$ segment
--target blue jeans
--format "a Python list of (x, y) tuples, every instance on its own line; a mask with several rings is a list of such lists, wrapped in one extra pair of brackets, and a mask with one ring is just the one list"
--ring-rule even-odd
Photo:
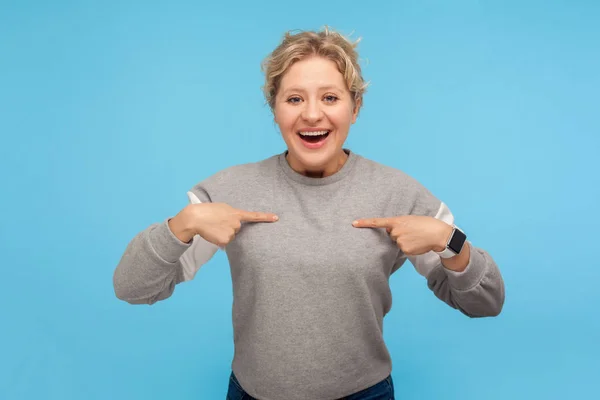
[[(338, 400), (395, 400), (394, 395), (394, 388), (391, 375), (378, 383), (368, 388), (343, 398)], [(246, 393), (235, 376), (233, 372), (232, 372), (230, 377), (228, 391), (226, 400), (258, 400)]]

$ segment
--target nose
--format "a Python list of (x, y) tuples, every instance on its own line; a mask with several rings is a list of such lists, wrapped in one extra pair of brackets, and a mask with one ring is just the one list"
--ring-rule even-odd
[(323, 111), (321, 108), (319, 103), (315, 101), (306, 101), (304, 108), (302, 112), (302, 118), (309, 123), (315, 123), (321, 120), (323, 116)]

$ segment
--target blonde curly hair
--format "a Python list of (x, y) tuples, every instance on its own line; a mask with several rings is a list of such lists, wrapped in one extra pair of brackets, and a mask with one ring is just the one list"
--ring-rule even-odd
[(320, 31), (298, 31), (298, 33), (286, 32), (281, 42), (270, 55), (265, 58), (262, 63), (262, 70), (265, 74), (265, 83), (262, 89), (267, 102), (273, 112), (275, 105), (275, 99), (279, 89), (282, 78), (292, 64), (309, 56), (320, 56), (335, 62), (340, 72), (344, 77), (347, 87), (351, 94), (354, 104), (362, 105), (362, 98), (368, 85), (363, 79), (356, 49), (360, 39), (353, 42), (341, 34), (326, 26)]

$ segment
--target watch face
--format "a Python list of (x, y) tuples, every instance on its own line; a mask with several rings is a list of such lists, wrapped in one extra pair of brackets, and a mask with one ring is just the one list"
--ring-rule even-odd
[(463, 232), (458, 229), (455, 229), (451, 239), (447, 247), (457, 254), (461, 252), (463, 246), (466, 240), (466, 236)]

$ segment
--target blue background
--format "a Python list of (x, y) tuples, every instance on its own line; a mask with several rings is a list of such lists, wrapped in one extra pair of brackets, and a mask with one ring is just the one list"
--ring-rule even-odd
[(359, 154), (409, 172), (449, 205), (474, 243), (493, 254), (505, 278), (507, 298), (502, 315), (493, 319), (469, 319), (436, 299), (409, 263), (391, 278), (395, 304), (385, 320), (385, 335), (392, 357), (397, 399), (569, 399), (594, 397), (600, 365), (599, 220), (600, 186), (599, 171), (600, 5), (593, 1), (371, 1), (360, 3), (333, 0), (296, 2), (100, 1), (2, 1), (0, 8), (0, 162), (2, 221), (0, 225), (1, 268), (0, 399), (224, 399), (233, 351), (231, 319), (232, 294), (227, 260), (221, 251), (193, 280), (178, 287), (173, 297), (153, 306), (133, 306), (115, 299), (112, 274), (129, 240), (142, 229), (179, 211), (187, 202), (186, 191), (199, 181), (230, 165), (259, 160), (285, 149), (262, 96), (260, 63), (288, 29), (317, 29), (326, 24), (361, 41), (364, 77), (371, 82), (361, 114), (346, 144)]

